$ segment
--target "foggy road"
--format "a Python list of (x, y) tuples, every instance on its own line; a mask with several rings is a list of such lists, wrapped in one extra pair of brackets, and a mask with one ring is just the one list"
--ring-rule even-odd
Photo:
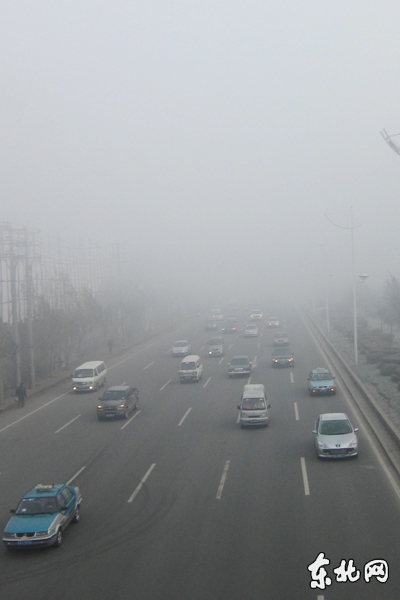
[[(47, 598), (56, 591), (59, 598), (117, 599), (134, 598), (146, 599), (233, 600), (270, 598), (393, 600), (398, 594), (400, 549), (398, 545), (399, 503), (361, 428), (359, 432), (360, 458), (351, 461), (323, 462), (317, 461), (312, 430), (319, 412), (345, 411), (358, 427), (339, 389), (335, 397), (309, 398), (306, 378), (311, 368), (324, 364), (299, 315), (293, 313), (286, 323), (296, 360), (294, 369), (271, 368), (272, 333), (262, 327), (262, 338), (244, 338), (242, 333), (225, 336), (225, 361), (208, 357), (203, 349), (204, 376), (199, 383), (179, 384), (178, 361), (167, 352), (178, 335), (168, 335), (109, 370), (107, 385), (130, 382), (140, 389), (140, 407), (126, 420), (98, 422), (96, 415), (97, 394), (72, 395), (67, 384), (31, 401), (23, 410), (3, 413), (0, 423), (1, 474), (0, 527), (5, 527), (10, 510), (33, 484), (71, 481), (80, 487), (83, 497), (80, 524), (65, 531), (61, 549), (10, 553), (0, 548), (0, 595), (11, 600), (24, 597)], [(244, 353), (257, 360), (250, 382), (264, 383), (271, 408), (268, 428), (242, 431), (237, 423), (237, 405), (246, 379), (227, 380), (227, 364), (231, 355)], [(331, 562), (327, 569), (333, 583), (324, 590), (311, 589), (308, 567), (322, 551)], [(364, 581), (364, 564), (377, 558), (388, 561), (390, 577), (385, 584)], [(332, 570), (351, 558), (361, 574), (359, 581), (339, 583)], [(194, 353), (212, 336), (194, 325), (181, 334), (190, 341)]]

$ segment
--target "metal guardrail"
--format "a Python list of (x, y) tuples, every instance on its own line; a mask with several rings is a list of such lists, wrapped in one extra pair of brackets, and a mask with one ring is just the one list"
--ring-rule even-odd
[(329, 351), (330, 357), (334, 356), (338, 364), (338, 371), (342, 370), (345, 372), (366, 403), (367, 407), (375, 418), (374, 420), (366, 410), (366, 406), (362, 404), (352, 392), (345, 380), (343, 380), (352, 398), (375, 435), (395, 469), (400, 474), (400, 463), (397, 457), (394, 456), (392, 449), (382, 435), (382, 431), (377, 426), (376, 420), (395, 444), (396, 449), (400, 451), (400, 432), (379, 405), (377, 401), (365, 386), (333, 344), (321, 330), (316, 322), (303, 310), (301, 310), (303, 317), (313, 332), (319, 340)]

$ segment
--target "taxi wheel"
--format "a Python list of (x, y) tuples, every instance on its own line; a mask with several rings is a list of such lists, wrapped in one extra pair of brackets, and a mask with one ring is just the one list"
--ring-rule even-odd
[(61, 546), (62, 542), (62, 533), (60, 528), (57, 532), (56, 539), (54, 544), (54, 548), (58, 548)]
[(72, 520), (73, 525), (74, 524), (77, 524), (80, 520), (80, 508), (79, 505), (76, 509), (75, 514)]

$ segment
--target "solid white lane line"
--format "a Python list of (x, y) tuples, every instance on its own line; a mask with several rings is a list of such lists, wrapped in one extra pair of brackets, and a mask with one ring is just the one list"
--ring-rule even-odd
[(171, 384), (172, 379), (168, 380), (160, 389), (161, 392), (170, 382)]
[(231, 344), (228, 348), (229, 351), (231, 349), (233, 344)]
[(68, 391), (43, 405), (27, 414), (8, 425), (0, 429), (0, 433), (25, 419), (30, 416), (43, 409), (54, 402), (67, 395), (71, 393)]
[(149, 476), (156, 465), (157, 464), (153, 463), (148, 470), (135, 490), (127, 502), (130, 503), (132, 502), (141, 489), (146, 480)]
[(216, 499), (220, 499), (222, 495), (222, 493), (224, 486), (226, 478), (230, 463), (229, 459), (228, 461), (226, 461), (221, 479), (218, 489), (216, 497)]
[(54, 432), (57, 433), (61, 431), (72, 423), (76, 420), (82, 415), (80, 413), (79, 415), (75, 417), (70, 421), (63, 426)]
[(224, 357), (222, 357), (219, 362), (218, 364), (220, 365), (223, 361), (224, 359)]
[(299, 419), (299, 415), (297, 402), (294, 402), (294, 407), (296, 420), (298, 421)]
[(148, 364), (148, 365), (143, 368), (143, 370), (147, 370), (148, 368), (154, 364), (154, 361)]
[(71, 482), (79, 476), (82, 471), (87, 467), (83, 466), (82, 468), (78, 470), (76, 474), (68, 481), (67, 480), (67, 485), (70, 485)]
[(294, 379), (293, 374), (291, 371), (290, 374), (291, 383), (294, 383)]
[(141, 410), (139, 409), (128, 421), (127, 420), (123, 426), (121, 426), (121, 430), (122, 430), (130, 424), (133, 419), (134, 419), (140, 414)]
[(203, 388), (205, 388), (209, 382), (211, 378), (211, 375), (207, 380), (203, 386)]
[(310, 495), (310, 491), (308, 481), (307, 471), (306, 469), (305, 458), (303, 457), (301, 457), (301, 466), (303, 478), (304, 488), (305, 496)]
[(184, 421), (185, 419), (192, 409), (193, 408), (189, 408), (184, 415), (178, 424), (178, 427), (180, 427)]

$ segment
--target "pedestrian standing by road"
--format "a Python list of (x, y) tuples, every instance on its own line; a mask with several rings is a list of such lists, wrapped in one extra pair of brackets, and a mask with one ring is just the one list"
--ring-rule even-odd
[(23, 407), (25, 403), (25, 398), (27, 397), (27, 393), (22, 381), (16, 389), (16, 392), (15, 392), (18, 404), (18, 407)]

